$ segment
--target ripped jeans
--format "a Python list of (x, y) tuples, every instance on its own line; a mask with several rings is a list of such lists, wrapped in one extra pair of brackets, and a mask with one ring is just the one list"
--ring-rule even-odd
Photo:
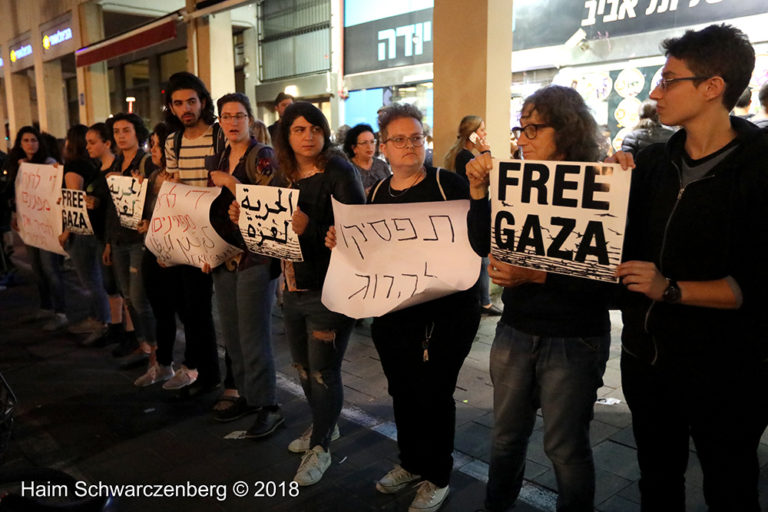
[(341, 364), (355, 320), (341, 314), (330, 311), (321, 302), (321, 290), (313, 290), (304, 292), (286, 292), (284, 296), (284, 323), (294, 365), (297, 369), (304, 392), (311, 409), (313, 425), (310, 447), (321, 445), (326, 451), (330, 443), (331, 434), (340, 414), (343, 402), (343, 389), (341, 377)]

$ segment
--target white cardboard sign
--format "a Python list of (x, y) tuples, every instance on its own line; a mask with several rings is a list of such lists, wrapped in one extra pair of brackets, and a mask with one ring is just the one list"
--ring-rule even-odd
[(475, 254), (468, 241), (466, 219), (470, 201), (463, 200), (400, 204), (346, 205), (333, 199), (337, 245), (332, 252), (330, 264), (323, 288), (322, 302), (329, 309), (354, 318), (374, 317), (468, 289), (477, 281), (480, 270), (480, 257)]
[(51, 165), (33, 164), (24, 162), (20, 166), (15, 182), (17, 219), (21, 237), (25, 244), (59, 254), (66, 255), (57, 238), (62, 232), (62, 208), (60, 204), (63, 171), (61, 167), (55, 167)]
[(200, 187), (168, 182), (164, 182), (160, 190), (145, 241), (146, 246), (157, 257), (158, 262), (166, 266), (181, 264), (202, 268), (207, 263), (212, 269), (241, 252), (239, 248), (229, 244), (217, 234), (210, 222), (211, 205), (221, 192), (219, 187)]
[(617, 164), (553, 161), (496, 161), (491, 177), (492, 218), (491, 223), (491, 253), (498, 259), (513, 265), (608, 282), (617, 282), (613, 275), (621, 259), (631, 178), (631, 172), (625, 171)]
[(64, 228), (72, 233), (79, 235), (92, 235), (94, 234), (88, 214), (85, 202), (85, 191), (81, 190), (65, 188), (61, 190), (61, 196), (62, 216)]
[(297, 206), (299, 194), (299, 190), (286, 188), (258, 185), (246, 185), (236, 184), (236, 199), (240, 206), (239, 228), (249, 250), (254, 253), (300, 263), (303, 259), (298, 236), (292, 229), (292, 216)]
[(111, 196), (116, 209), (121, 225), (126, 228), (136, 230), (142, 219), (142, 214), (146, 197), (148, 183), (149, 179), (144, 179), (139, 185), (139, 180), (131, 176), (109, 176), (107, 180)]

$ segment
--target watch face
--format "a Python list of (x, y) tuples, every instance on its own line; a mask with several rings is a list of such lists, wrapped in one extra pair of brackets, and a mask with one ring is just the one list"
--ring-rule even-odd
[(681, 294), (680, 290), (675, 281), (671, 281), (663, 294), (663, 299), (665, 302), (674, 303), (678, 302), (680, 300)]

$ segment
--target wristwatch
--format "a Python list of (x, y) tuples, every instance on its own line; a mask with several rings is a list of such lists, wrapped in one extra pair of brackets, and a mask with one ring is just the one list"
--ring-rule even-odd
[(675, 304), (680, 302), (681, 298), (681, 292), (677, 282), (675, 280), (667, 279), (668, 283), (667, 287), (664, 291), (662, 297), (663, 301), (667, 303)]

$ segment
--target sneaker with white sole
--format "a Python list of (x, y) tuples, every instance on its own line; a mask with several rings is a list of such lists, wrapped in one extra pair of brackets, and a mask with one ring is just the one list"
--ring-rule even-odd
[(68, 319), (64, 313), (56, 313), (51, 319), (42, 326), (42, 329), (47, 332), (55, 331), (67, 326), (68, 324)]
[[(293, 440), (288, 446), (288, 450), (294, 453), (304, 453), (310, 449), (310, 441), (313, 430), (313, 426), (311, 424), (300, 437)], [(331, 442), (340, 439), (340, 432), (337, 424), (334, 427), (331, 437)]]
[(144, 387), (149, 386), (158, 382), (165, 381), (172, 378), (175, 373), (171, 365), (166, 366), (156, 363), (148, 367), (148, 370), (134, 381), (134, 385), (138, 387)]
[(302, 458), (301, 462), (293, 481), (297, 482), (299, 486), (308, 486), (313, 485), (320, 481), (324, 473), (331, 464), (331, 452), (324, 450), (319, 444), (306, 452)]
[(431, 482), (425, 480), (420, 483), (416, 496), (409, 507), (408, 512), (435, 512), (441, 507), (449, 492), (449, 485), (441, 488)]
[(376, 484), (376, 489), (380, 492), (386, 494), (391, 494), (399, 491), (412, 482), (422, 479), (420, 475), (413, 474), (403, 468), (399, 465), (395, 465), (395, 467), (380, 479)]
[(174, 376), (164, 383), (162, 387), (166, 390), (179, 390), (192, 384), (197, 380), (198, 372), (196, 369), (190, 369), (183, 365), (182, 365), (181, 369), (176, 372)]

